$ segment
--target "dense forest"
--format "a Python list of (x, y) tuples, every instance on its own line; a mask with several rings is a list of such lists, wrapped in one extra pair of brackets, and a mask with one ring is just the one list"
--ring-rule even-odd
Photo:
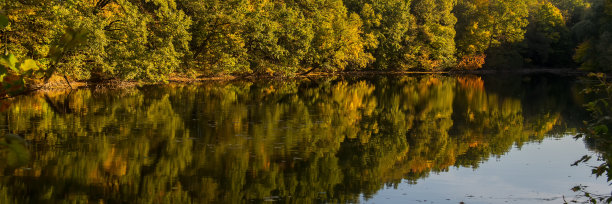
[(21, 0), (0, 0), (0, 48), (3, 52), (1, 73), (5, 82), (13, 76), (46, 81), (54, 75), (75, 80), (129, 80), (164, 81), (174, 74), (186, 76), (245, 75), (261, 75), (288, 76), (316, 71), (369, 70), (429, 71), (479, 69), (515, 69), (529, 67), (579, 67), (592, 71), (610, 71), (612, 62), (612, 0), (328, 0), (206, 0), (57, 0), (43, 1)]

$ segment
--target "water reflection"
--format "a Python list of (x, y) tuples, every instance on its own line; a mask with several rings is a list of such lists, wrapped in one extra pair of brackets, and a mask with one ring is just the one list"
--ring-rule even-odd
[(575, 98), (568, 78), (537, 76), (507, 78), (487, 77), (409, 76), (341, 79), (305, 79), (296, 81), (224, 82), (190, 85), (151, 86), (119, 90), (81, 90), (30, 95), (13, 100), (0, 119), (4, 133), (20, 134), (28, 141), (33, 161), (25, 167), (4, 173), (0, 180), (0, 203), (27, 202), (58, 202), (62, 201), (150, 203), (216, 202), (229, 203), (278, 200), (287, 201), (315, 200), (329, 202), (358, 202), (361, 194), (368, 198), (383, 187), (396, 185), (404, 179), (414, 182), (432, 173), (448, 171), (451, 166), (476, 168), (491, 155), (502, 155), (515, 145), (519, 147), (530, 141), (541, 141), (547, 136), (570, 131), (582, 116), (574, 104)]

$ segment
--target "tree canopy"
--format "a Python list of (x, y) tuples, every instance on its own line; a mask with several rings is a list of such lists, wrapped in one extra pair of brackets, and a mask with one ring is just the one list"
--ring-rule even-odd
[[(610, 2), (605, 0), (401, 0), (384, 1), (380, 0), (273, 0), (267, 1), (249, 0), (209, 1), (187, 0), (98, 0), (76, 1), (23, 1), (1, 0), (2, 27), (0, 31), (0, 48), (6, 55), (11, 54), (22, 60), (34, 60), (37, 66), (49, 73), (77, 80), (133, 80), (166, 81), (172, 74), (203, 75), (269, 75), (284, 76), (317, 71), (333, 72), (347, 70), (437, 70), (490, 68), (499, 69), (513, 69), (529, 66), (566, 67), (575, 65), (571, 57), (585, 69), (606, 71), (611, 57), (609, 46)], [(68, 49), (63, 50), (62, 38), (68, 29), (83, 34), (83, 39)]]

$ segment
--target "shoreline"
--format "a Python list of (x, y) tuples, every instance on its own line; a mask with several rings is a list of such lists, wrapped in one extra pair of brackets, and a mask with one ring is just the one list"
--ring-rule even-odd
[[(582, 76), (590, 73), (574, 69), (521, 69), (519, 70), (460, 70), (438, 71), (371, 71), (367, 70), (361, 71), (351, 71), (335, 72), (331, 73), (327, 72), (313, 72), (306, 75), (275, 76), (263, 75), (235, 76), (230, 75), (226, 76), (204, 76), (192, 77), (177, 75), (170, 76), (166, 82), (121, 81), (117, 80), (109, 80), (96, 82), (86, 81), (69, 81), (73, 89), (86, 88), (109, 88), (116, 89), (147, 85), (166, 84), (190, 84), (215, 81), (221, 82), (236, 81), (275, 80), (290, 80), (315, 77), (348, 76), (354, 76), (359, 77), (381, 75), (448, 75), (452, 76), (467, 75), (485, 75), (508, 74), (517, 75), (540, 74), (551, 74), (569, 76)], [(56, 77), (47, 84), (40, 86), (33, 85), (26, 93), (30, 92), (60, 90), (67, 89), (71, 89), (64, 79), (60, 77)]]

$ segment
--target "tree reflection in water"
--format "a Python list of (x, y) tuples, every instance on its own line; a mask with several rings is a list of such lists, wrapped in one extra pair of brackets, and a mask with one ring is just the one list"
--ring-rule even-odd
[(465, 76), (457, 77), (420, 75), (340, 79), (305, 79), (296, 81), (218, 82), (195, 85), (148, 86), (118, 90), (103, 90), (83, 89), (71, 92), (54, 92), (24, 96), (13, 100), (0, 121), (5, 133), (21, 134), (29, 143), (32, 160), (27, 166), (7, 173), (0, 180), (0, 199), (1, 203), (24, 202), (61, 202), (65, 201), (151, 203), (216, 202), (229, 203), (276, 200), (289, 201), (357, 202), (360, 195), (371, 196), (384, 186), (393, 186), (405, 180), (416, 182), (432, 173), (443, 172), (454, 166), (474, 168), (492, 156), (501, 156), (515, 145), (519, 146), (532, 141), (541, 141), (544, 137), (573, 130), (577, 121), (581, 121), (572, 87), (567, 78), (536, 76), (505, 78)]

